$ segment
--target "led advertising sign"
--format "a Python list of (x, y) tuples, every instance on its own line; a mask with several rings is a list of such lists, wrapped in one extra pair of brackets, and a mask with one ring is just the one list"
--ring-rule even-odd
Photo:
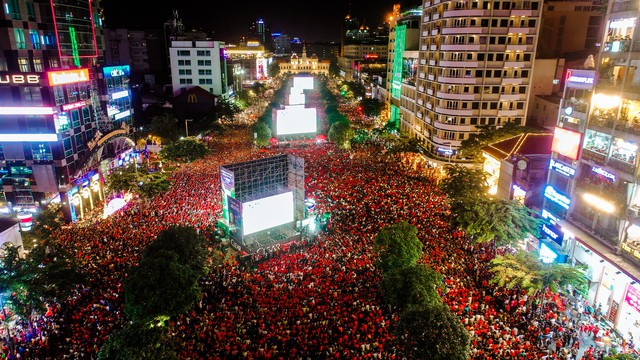
[(625, 296), (625, 302), (635, 309), (638, 312), (640, 312), (640, 291), (633, 286), (634, 285), (629, 285), (627, 289), (627, 292)]
[(441, 147), (437, 147), (436, 151), (445, 155), (452, 156), (455, 152), (456, 151), (448, 147), (445, 148)]
[(558, 228), (554, 225), (542, 224), (541, 232), (544, 234), (559, 245), (562, 246), (564, 237), (564, 233)]
[(317, 115), (316, 108), (306, 108), (302, 105), (295, 105), (293, 106), (285, 106), (285, 109), (276, 111), (276, 135), (281, 136), (281, 135), (302, 134), (317, 133)]
[(576, 132), (567, 130), (562, 128), (556, 127), (554, 132), (554, 136), (552, 144), (551, 150), (557, 153), (575, 160), (578, 158), (578, 154), (581, 141), (581, 133)]
[(544, 220), (545, 219), (549, 220), (550, 223), (555, 224), (559, 221), (558, 217), (557, 217), (545, 209), (544, 208), (541, 212), (541, 216)]
[(564, 163), (551, 159), (549, 169), (553, 170), (561, 174), (570, 178), (574, 178), (576, 171), (574, 168), (564, 164)]
[(563, 194), (559, 192), (550, 185), (549, 185), (545, 188), (544, 195), (544, 196), (553, 202), (568, 210), (571, 203), (571, 202), (570, 198)]
[(0, 107), (0, 115), (53, 115), (53, 108), (49, 107)]
[(47, 73), (48, 79), (51, 86), (70, 84), (83, 82), (87, 82), (90, 80), (89, 75), (89, 69), (76, 69), (74, 70), (51, 71)]
[(585, 89), (589, 90), (593, 88), (594, 84), (595, 74), (595, 70), (572, 69), (568, 69), (566, 73), (566, 86), (572, 88)]
[(294, 222), (294, 201), (292, 192), (286, 192), (280, 194), (251, 201), (246, 203), (242, 203), (242, 210), (243, 234), (247, 235), (281, 225)]
[(541, 242), (540, 244), (539, 255), (540, 260), (545, 263), (553, 263), (558, 258), (558, 254), (555, 252), (545, 244)]
[(118, 113), (114, 116), (114, 120), (118, 120), (125, 117), (130, 115), (131, 114), (131, 110), (126, 110), (126, 111)]
[(86, 102), (87, 101), (84, 100), (80, 101), (62, 105), (62, 111), (67, 111), (86, 106)]
[(0, 134), (0, 142), (49, 142), (58, 140), (57, 134)]
[(128, 90), (122, 90), (124, 91), (115, 92), (111, 94), (112, 99), (115, 100), (121, 98), (130, 96)]
[(314, 78), (312, 77), (305, 77), (297, 76), (293, 78), (293, 87), (297, 88), (308, 89), (310, 90), (314, 88)]
[(24, 73), (13, 74), (5, 72), (0, 72), (0, 85), (40, 85), (40, 74), (36, 74)]
[(616, 181), (616, 177), (615, 175), (610, 173), (599, 167), (593, 166), (592, 168), (592, 172), (596, 173), (614, 182)]
[(128, 65), (122, 65), (120, 66), (113, 66), (103, 67), (102, 71), (103, 71), (104, 78), (111, 78), (125, 76), (130, 76), (130, 66)]

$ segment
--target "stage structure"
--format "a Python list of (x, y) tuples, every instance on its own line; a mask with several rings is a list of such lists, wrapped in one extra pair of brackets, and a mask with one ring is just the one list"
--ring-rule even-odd
[(217, 222), (228, 230), (232, 246), (249, 254), (260, 253), (280, 245), (300, 238), (299, 225), (305, 216), (304, 159), (291, 155), (283, 154), (265, 158), (220, 166), (223, 217)]

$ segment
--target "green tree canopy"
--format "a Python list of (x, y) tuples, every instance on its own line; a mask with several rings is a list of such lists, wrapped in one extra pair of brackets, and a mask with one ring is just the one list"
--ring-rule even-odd
[(414, 265), (396, 269), (384, 274), (381, 285), (383, 295), (388, 304), (399, 311), (402, 311), (410, 307), (422, 305), (428, 305), (442, 302), (438, 289), (443, 287), (442, 275), (424, 264), (414, 264)]
[(181, 131), (178, 125), (178, 120), (173, 114), (167, 113), (162, 113), (162, 114), (155, 116), (151, 119), (150, 128), (150, 133), (154, 135), (164, 139), (167, 141), (173, 141), (177, 140), (182, 132)]
[(214, 110), (216, 119), (228, 122), (233, 122), (237, 114), (239, 113), (240, 109), (237, 104), (226, 99), (218, 99), (215, 106)]
[(515, 254), (509, 254), (496, 256), (491, 262), (490, 271), (493, 275), (490, 283), (509, 288), (520, 288), (525, 290), (531, 294), (548, 287), (552, 292), (556, 292), (562, 287), (570, 285), (582, 292), (586, 289), (587, 281), (584, 274), (585, 267), (571, 267), (566, 264), (560, 264), (556, 263), (546, 264), (542, 263), (538, 258), (537, 252), (530, 252), (522, 250), (518, 250)]
[(401, 221), (397, 223), (383, 228), (375, 235), (375, 249), (378, 255), (377, 266), (382, 270), (384, 274), (403, 268), (412, 266), (421, 258), (423, 250), (423, 245), (417, 237), (417, 228), (405, 221)]
[(123, 360), (140, 359), (177, 360), (178, 358), (175, 350), (175, 346), (171, 341), (166, 329), (162, 327), (152, 326), (148, 324), (135, 322), (111, 334), (108, 339), (102, 346), (97, 354), (98, 360)]
[(130, 192), (135, 193), (144, 197), (149, 198), (154, 196), (169, 189), (171, 184), (166, 173), (162, 172), (151, 172), (145, 167), (135, 168), (135, 163), (130, 165), (116, 169), (106, 177), (106, 187), (109, 192)]
[(470, 358), (470, 336), (458, 317), (452, 313), (448, 306), (440, 303), (422, 306), (408, 309), (401, 314), (398, 324), (397, 333), (411, 359), (440, 360), (465, 360)]
[(257, 121), (252, 127), (251, 135), (254, 142), (257, 146), (262, 147), (266, 147), (270, 145), (270, 140), (272, 136), (272, 132), (270, 128), (266, 123), (262, 121)]
[(462, 141), (459, 151), (459, 155), (468, 159), (478, 161), (482, 161), (482, 148), (492, 143), (500, 141), (524, 133), (536, 133), (542, 131), (532, 128), (518, 125), (512, 122), (510, 122), (499, 128), (494, 125), (478, 125), (479, 133), (471, 134), (468, 139)]
[(129, 277), (125, 280), (124, 289), (125, 304), (124, 308), (126, 315), (134, 321), (146, 322), (165, 319), (184, 313), (200, 298), (201, 290), (198, 284), (198, 278), (189, 265), (180, 263), (179, 257), (174, 251), (160, 250), (153, 257), (143, 258), (139, 265), (131, 270)]
[(376, 98), (365, 98), (360, 101), (360, 105), (362, 109), (363, 114), (370, 117), (378, 117), (381, 113), (385, 106), (384, 102), (381, 101)]
[(539, 235), (539, 230), (542, 224), (542, 220), (534, 216), (535, 212), (516, 201), (512, 200), (492, 199), (481, 198), (464, 200), (455, 210), (454, 224), (458, 227), (464, 229), (469, 236), (476, 242), (482, 243), (494, 241), (497, 246), (508, 245), (513, 246), (530, 235)]
[(339, 121), (332, 124), (329, 130), (328, 134), (328, 138), (338, 146), (341, 148), (349, 149), (350, 145), (350, 141), (353, 135), (353, 132), (350, 123), (347, 121)]
[(159, 233), (155, 240), (146, 247), (143, 252), (143, 258), (147, 258), (156, 257), (162, 250), (171, 251), (177, 254), (179, 263), (189, 266), (194, 273), (200, 276), (206, 274), (207, 247), (205, 238), (197, 232), (195, 228), (188, 226), (183, 226), (173, 225)]
[(190, 162), (204, 157), (209, 152), (205, 144), (198, 140), (190, 137), (191, 138), (186, 138), (172, 142), (162, 148), (158, 155), (164, 160), (175, 161), (181, 161)]
[(270, 64), (269, 65), (267, 70), (269, 78), (274, 78), (278, 76), (280, 73), (280, 67), (278, 61), (274, 61)]
[(64, 216), (62, 212), (62, 208), (60, 203), (57, 204), (51, 203), (34, 215), (33, 222), (33, 227), (31, 232), (31, 236), (39, 241), (47, 240), (55, 232), (60, 229), (61, 226), (65, 224)]
[(479, 199), (486, 198), (489, 190), (487, 179), (488, 174), (483, 169), (476, 167), (469, 167), (461, 165), (446, 165), (445, 168), (447, 175), (439, 184), (439, 188), (451, 199)]

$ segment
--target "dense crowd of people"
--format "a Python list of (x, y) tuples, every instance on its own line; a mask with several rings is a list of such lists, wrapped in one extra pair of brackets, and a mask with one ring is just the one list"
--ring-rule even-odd
[[(171, 190), (151, 200), (136, 200), (106, 219), (96, 219), (91, 225), (66, 227), (55, 234), (55, 240), (75, 255), (88, 275), (88, 281), (77, 289), (71, 298), (58, 304), (51, 304), (48, 312), (14, 326), (11, 336), (19, 358), (93, 359), (111, 332), (123, 327), (127, 320), (123, 310), (123, 285), (129, 271), (140, 259), (143, 248), (162, 230), (173, 224), (190, 225), (204, 232), (213, 232), (221, 209), (219, 166), (284, 152), (301, 157), (305, 160), (306, 196), (316, 201), (316, 214), (331, 213), (330, 223), (326, 230), (248, 266), (232, 259), (212, 268), (202, 283), (202, 300), (188, 312), (169, 321), (167, 331), (176, 342), (179, 358), (191, 359), (404, 359), (407, 355), (394, 331), (399, 315), (386, 305), (379, 290), (380, 272), (375, 268), (374, 236), (384, 227), (404, 219), (417, 227), (420, 240), (424, 243), (424, 262), (442, 274), (442, 299), (459, 318), (471, 335), (471, 358), (476, 359), (576, 359), (582, 338), (588, 332), (581, 320), (566, 316), (566, 300), (552, 293), (530, 294), (489, 284), (488, 263), (497, 253), (490, 245), (473, 244), (464, 232), (451, 228), (449, 207), (446, 197), (437, 190), (434, 167), (404, 155), (385, 154), (365, 146), (347, 151), (328, 145), (259, 151), (251, 147), (247, 131), (233, 130), (212, 143), (213, 152), (205, 158), (182, 166), (171, 177)], [(6, 332), (2, 356), (12, 358)], [(597, 353), (585, 351), (583, 359), (596, 359)]]

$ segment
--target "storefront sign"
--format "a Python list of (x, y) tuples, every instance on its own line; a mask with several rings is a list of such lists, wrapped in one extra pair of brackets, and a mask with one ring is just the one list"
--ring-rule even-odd
[(566, 86), (574, 88), (587, 89), (592, 89), (594, 84), (595, 75), (595, 71), (591, 70), (569, 69), (566, 73)]
[(51, 71), (47, 73), (48, 79), (51, 86), (70, 84), (82, 82), (86, 82), (90, 81), (88, 69), (77, 69), (75, 70)]
[(113, 66), (105, 67), (101, 70), (103, 70), (103, 74), (105, 78), (112, 78), (125, 76), (129, 76), (130, 74), (130, 66), (128, 65), (123, 65), (121, 66)]
[(574, 178), (576, 171), (577, 170), (561, 162), (551, 159), (549, 169), (553, 170), (561, 174), (570, 178)]
[(542, 233), (548, 236), (548, 237), (559, 245), (562, 246), (564, 237), (564, 233), (559, 229), (556, 226), (552, 225), (542, 224), (542, 228), (541, 229)]
[(559, 221), (558, 217), (557, 217), (548, 211), (544, 209), (541, 212), (541, 217), (550, 221), (550, 223), (555, 224)]
[(629, 284), (625, 297), (625, 301), (638, 312), (640, 312), (640, 291), (633, 286)]
[(616, 177), (615, 175), (610, 173), (599, 167), (594, 166), (593, 168), (592, 166), (592, 171), (598, 174), (603, 176), (608, 179), (614, 182), (616, 181)]
[(83, 107), (86, 105), (86, 101), (82, 100), (84, 101), (80, 101), (72, 103), (62, 105), (62, 109), (63, 111), (67, 111), (82, 107)]
[(549, 185), (545, 188), (544, 195), (545, 197), (549, 199), (553, 202), (568, 210), (571, 202), (570, 198), (554, 189), (551, 185)]
[(554, 131), (554, 138), (553, 138), (551, 150), (557, 153), (575, 160), (578, 158), (579, 149), (581, 141), (581, 133), (576, 132), (557, 127), (556, 127)]
[(454, 154), (455, 152), (454, 150), (450, 148), (446, 148), (438, 147), (437, 150), (437, 152), (442, 153), (442, 154), (450, 156)]
[(0, 85), (39, 85), (40, 81), (40, 74), (30, 74), (22, 73), (18, 74), (0, 73)]
[(572, 115), (574, 110), (573, 107), (569, 106), (565, 108), (564, 107), (564, 111), (565, 115), (570, 116)]

